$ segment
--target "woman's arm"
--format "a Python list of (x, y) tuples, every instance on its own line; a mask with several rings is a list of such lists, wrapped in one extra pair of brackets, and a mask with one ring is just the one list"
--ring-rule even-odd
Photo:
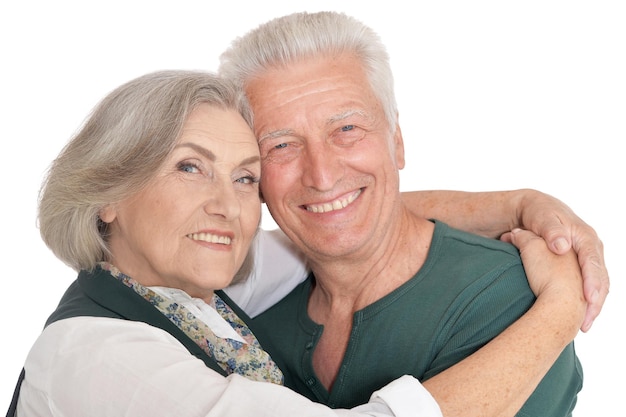
[(567, 253), (572, 247), (577, 254), (582, 273), (584, 293), (589, 305), (580, 330), (588, 331), (601, 310), (609, 291), (609, 278), (604, 259), (603, 245), (593, 228), (580, 219), (569, 207), (559, 200), (547, 194), (531, 189), (486, 192), (438, 191), (418, 191), (401, 193), (408, 206), (419, 216), (439, 219), (454, 227), (488, 237), (496, 238), (515, 228), (521, 228), (533, 231), (548, 242), (548, 246), (554, 253), (561, 254)]
[(77, 317), (58, 321), (46, 327), (32, 348), (25, 363), (25, 375), (18, 401), (18, 415), (74, 415), (95, 417), (102, 416), (175, 416), (200, 417), (212, 415), (227, 416), (290, 417), (295, 416), (326, 417), (441, 417), (440, 412), (429, 393), (413, 377), (403, 377), (375, 392), (368, 403), (352, 409), (335, 410), (314, 402), (281, 385), (250, 380), (235, 374), (225, 378), (208, 367), (194, 356), (177, 340), (166, 332), (143, 323), (118, 319), (94, 317)]
[(444, 416), (482, 416), (513, 416), (523, 405), (564, 349), (575, 337), (584, 317), (586, 306), (580, 282), (580, 273), (575, 255), (572, 250), (562, 257), (550, 252), (544, 240), (530, 232), (517, 231), (506, 236), (506, 240), (512, 241), (519, 247), (531, 287), (537, 296), (537, 300), (531, 309), (502, 333), (474, 354), (425, 382), (424, 386), (429, 390), (440, 406)]

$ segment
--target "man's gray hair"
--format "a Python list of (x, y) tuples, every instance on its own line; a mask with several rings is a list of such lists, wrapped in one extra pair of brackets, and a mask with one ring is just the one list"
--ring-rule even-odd
[(234, 40), (231, 45), (220, 57), (220, 65), (218, 71), (223, 76), (233, 80), (240, 88), (245, 89), (247, 82), (269, 68), (283, 66), (296, 61), (314, 56), (335, 56), (341, 54), (352, 54), (360, 60), (365, 70), (374, 93), (381, 102), (392, 132), (395, 128), (398, 113), (394, 90), (393, 77), (389, 62), (389, 56), (377, 33), (356, 19), (339, 12), (322, 12), (314, 13), (300, 12), (271, 20), (254, 29), (243, 36)]

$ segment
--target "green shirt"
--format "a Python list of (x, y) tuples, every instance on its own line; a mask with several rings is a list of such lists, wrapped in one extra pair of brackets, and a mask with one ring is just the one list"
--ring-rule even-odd
[[(278, 304), (254, 319), (257, 335), (285, 374), (286, 385), (313, 400), (338, 408), (349, 408), (367, 402), (372, 392), (404, 374), (411, 374), (423, 382), (473, 353), (501, 332), (529, 309), (535, 298), (528, 284), (518, 252), (512, 245), (455, 230), (440, 222), (436, 226), (428, 256), (422, 268), (407, 282), (386, 296), (354, 314), (350, 340), (336, 380), (330, 394), (315, 376), (312, 364), (313, 351), (324, 329), (307, 316), (307, 302), (314, 278), (313, 274)], [(570, 416), (582, 384), (582, 370), (571, 343), (565, 350), (518, 415), (523, 416)]]

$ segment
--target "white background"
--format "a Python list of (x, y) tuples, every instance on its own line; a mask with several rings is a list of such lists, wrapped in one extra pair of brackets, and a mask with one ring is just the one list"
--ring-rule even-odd
[(218, 57), (230, 40), (270, 18), (295, 11), (338, 10), (351, 14), (373, 27), (388, 45), (394, 70), (408, 165), (402, 174), (402, 189), (437, 189), (494, 190), (532, 187), (561, 198), (598, 231), (606, 246), (606, 259), (612, 279), (611, 293), (600, 318), (588, 334), (579, 334), (577, 347), (586, 375), (575, 416), (622, 416), (624, 363), (619, 342), (623, 336), (625, 312), (624, 267), (618, 259), (623, 234), (624, 141), (626, 137), (626, 12), (622, 1), (492, 1), (402, 2), (326, 1), (294, 2), (190, 1), (4, 1), (0, 8), (0, 96), (2, 192), (0, 250), (2, 274), (0, 381), (0, 413), (7, 407), (13, 386), (31, 344), (75, 273), (51, 255), (40, 239), (35, 220), (37, 194), (45, 169), (99, 99), (116, 86), (149, 71), (173, 68), (216, 70)]

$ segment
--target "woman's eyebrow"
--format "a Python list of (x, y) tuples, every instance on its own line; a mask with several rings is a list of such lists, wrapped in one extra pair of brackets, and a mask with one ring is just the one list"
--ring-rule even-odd
[[(211, 161), (215, 162), (217, 158), (213, 152), (199, 145), (189, 142), (191, 143), (182, 143), (175, 146), (175, 148), (186, 147), (190, 148), (199, 153)], [(260, 161), (260, 157), (258, 155), (254, 155), (244, 159), (239, 163), (239, 166), (243, 166), (252, 164)]]
[(259, 162), (260, 162), (260, 158), (258, 155), (254, 155), (256, 156), (253, 156), (246, 158), (240, 162), (239, 166), (243, 166), (253, 164)]
[(213, 162), (215, 162), (216, 158), (215, 154), (211, 151), (205, 148), (194, 143), (183, 143), (176, 145), (175, 148), (186, 147), (190, 148), (201, 154), (208, 159)]

